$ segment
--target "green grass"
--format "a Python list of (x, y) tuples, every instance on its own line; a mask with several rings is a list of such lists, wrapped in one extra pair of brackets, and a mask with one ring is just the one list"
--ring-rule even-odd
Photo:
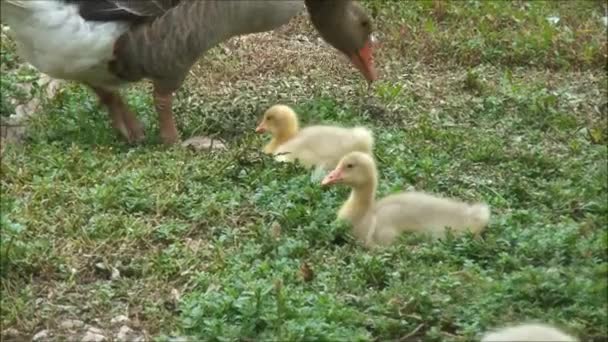
[[(471, 0), (463, 1), (433, 0), (409, 1), (405, 3), (376, 0), (363, 1), (376, 17), (378, 29), (383, 32), (387, 44), (401, 52), (397, 58), (406, 58), (435, 66), (472, 66), (485, 63), (558, 69), (572, 69), (605, 68), (608, 51), (605, 38), (605, 28), (599, 20), (604, 14), (605, 1), (491, 1)], [(555, 16), (561, 20), (554, 25), (546, 18)]]
[[(339, 87), (311, 96), (303, 90), (287, 94), (277, 85), (273, 96), (259, 99), (257, 87), (224, 95), (204, 96), (210, 90), (187, 87), (179, 92), (175, 108), (182, 137), (216, 133), (230, 146), (227, 152), (196, 152), (158, 145), (156, 116), (148, 92), (137, 86), (126, 97), (148, 129), (145, 143), (131, 148), (115, 137), (106, 115), (86, 88), (73, 84), (44, 106), (44, 112), (33, 119), (25, 145), (8, 145), (1, 160), (1, 324), (31, 335), (45, 327), (65, 335), (57, 326), (65, 318), (78, 318), (97, 326), (108, 326), (111, 318), (124, 313), (159, 341), (177, 335), (209, 340), (388, 340), (469, 341), (492, 327), (533, 319), (556, 324), (586, 341), (608, 339), (608, 251), (608, 151), (605, 32), (594, 20), (602, 14), (598, 3), (527, 2), (528, 11), (517, 10), (523, 2), (365, 2), (378, 13), (386, 47), (376, 62), (390, 70), (406, 69), (423, 53), (423, 35), (401, 40), (392, 36), (388, 24), (401, 21), (408, 27), (425, 28), (432, 48), (408, 77), (389, 72), (368, 94), (361, 86), (350, 93)], [(492, 221), (481, 241), (468, 236), (433, 243), (416, 236), (405, 236), (398, 245), (379, 251), (365, 251), (354, 242), (346, 227), (334, 222), (336, 211), (349, 192), (342, 188), (324, 189), (311, 180), (311, 174), (298, 166), (278, 164), (259, 152), (264, 140), (253, 133), (255, 123), (266, 105), (280, 100), (294, 104), (305, 124), (321, 122), (370, 126), (375, 132), (381, 196), (409, 187), (472, 201), (483, 200), (492, 206)], [(12, 107), (4, 105), (6, 98), (23, 98), (15, 84), (31, 79), (3, 40), (2, 115), (9, 115)], [(544, 17), (556, 13), (573, 28), (591, 26), (589, 34), (564, 47), (565, 28), (556, 28), (550, 45), (546, 43)], [(489, 16), (500, 22), (517, 15), (529, 37), (511, 24), (491, 27)], [(305, 282), (299, 274), (303, 261), (312, 267), (314, 278)], [(407, 57), (399, 62), (400, 44), (409, 44)], [(459, 25), (465, 18), (473, 24)]]

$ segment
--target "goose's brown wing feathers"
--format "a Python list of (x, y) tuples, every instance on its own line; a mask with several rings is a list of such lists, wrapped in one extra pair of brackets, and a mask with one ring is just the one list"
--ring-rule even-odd
[(136, 23), (153, 19), (162, 15), (167, 11), (179, 4), (183, 0), (64, 0), (68, 3), (73, 3), (78, 4), (80, 14), (85, 20), (98, 21), (126, 21)]

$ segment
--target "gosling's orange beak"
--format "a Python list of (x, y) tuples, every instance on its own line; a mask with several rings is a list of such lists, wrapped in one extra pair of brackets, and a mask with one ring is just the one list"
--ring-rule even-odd
[(374, 65), (373, 56), (371, 37), (362, 48), (351, 56), (351, 61), (358, 70), (362, 73), (369, 83), (371, 83), (377, 79), (377, 74)]
[(342, 168), (338, 167), (332, 171), (322, 180), (321, 185), (326, 186), (324, 185), (329, 185), (337, 183), (341, 181), (343, 176)]
[(262, 121), (257, 127), (255, 131), (257, 133), (264, 133), (266, 132), (266, 128), (264, 124), (264, 121)]

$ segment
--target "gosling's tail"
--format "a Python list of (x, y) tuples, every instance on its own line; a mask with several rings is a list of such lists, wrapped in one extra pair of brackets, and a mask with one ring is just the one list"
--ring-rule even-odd
[(371, 153), (373, 148), (374, 142), (373, 134), (371, 130), (365, 127), (354, 127), (353, 130), (353, 134), (356, 139), (357, 148), (360, 152)]

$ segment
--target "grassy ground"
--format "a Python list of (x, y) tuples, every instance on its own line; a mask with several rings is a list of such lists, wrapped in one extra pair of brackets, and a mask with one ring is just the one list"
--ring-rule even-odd
[[(381, 43), (377, 61), (383, 79), (368, 90), (359, 76), (317, 38), (304, 16), (276, 32), (233, 39), (210, 52), (195, 69), (175, 104), (181, 135), (216, 134), (230, 147), (226, 152), (198, 152), (158, 146), (156, 119), (146, 84), (126, 91), (127, 98), (147, 126), (148, 138), (140, 147), (128, 147), (116, 138), (105, 113), (85, 87), (70, 84), (33, 119), (25, 145), (6, 145), (1, 164), (1, 306), (3, 330), (26, 337), (46, 328), (57, 338), (75, 338), (79, 332), (60, 323), (75, 318), (110, 332), (113, 316), (128, 315), (130, 327), (158, 340), (176, 336), (221, 340), (392, 340), (467, 341), (494, 326), (531, 319), (554, 323), (585, 340), (607, 340), (608, 212), (606, 30), (600, 19), (605, 14), (602, 1), (418, 2), (368, 0), (364, 3), (374, 12)], [(294, 105), (306, 123), (364, 124), (375, 129), (382, 195), (413, 187), (447, 196), (487, 201), (493, 208), (493, 219), (482, 242), (466, 237), (432, 243), (410, 235), (389, 249), (369, 253), (355, 244), (344, 227), (334, 222), (335, 212), (346, 197), (347, 189), (323, 189), (309, 178), (311, 174), (293, 165), (279, 165), (259, 153), (264, 141), (253, 133), (257, 119), (267, 106), (279, 102)], [(17, 86), (38, 76), (16, 58), (10, 40), (2, 37), (2, 117), (15, 110), (10, 100), (30, 97)], [(299, 274), (302, 263), (308, 263), (315, 277), (308, 282)], [(552, 15), (561, 18), (555, 26), (546, 20)]]

